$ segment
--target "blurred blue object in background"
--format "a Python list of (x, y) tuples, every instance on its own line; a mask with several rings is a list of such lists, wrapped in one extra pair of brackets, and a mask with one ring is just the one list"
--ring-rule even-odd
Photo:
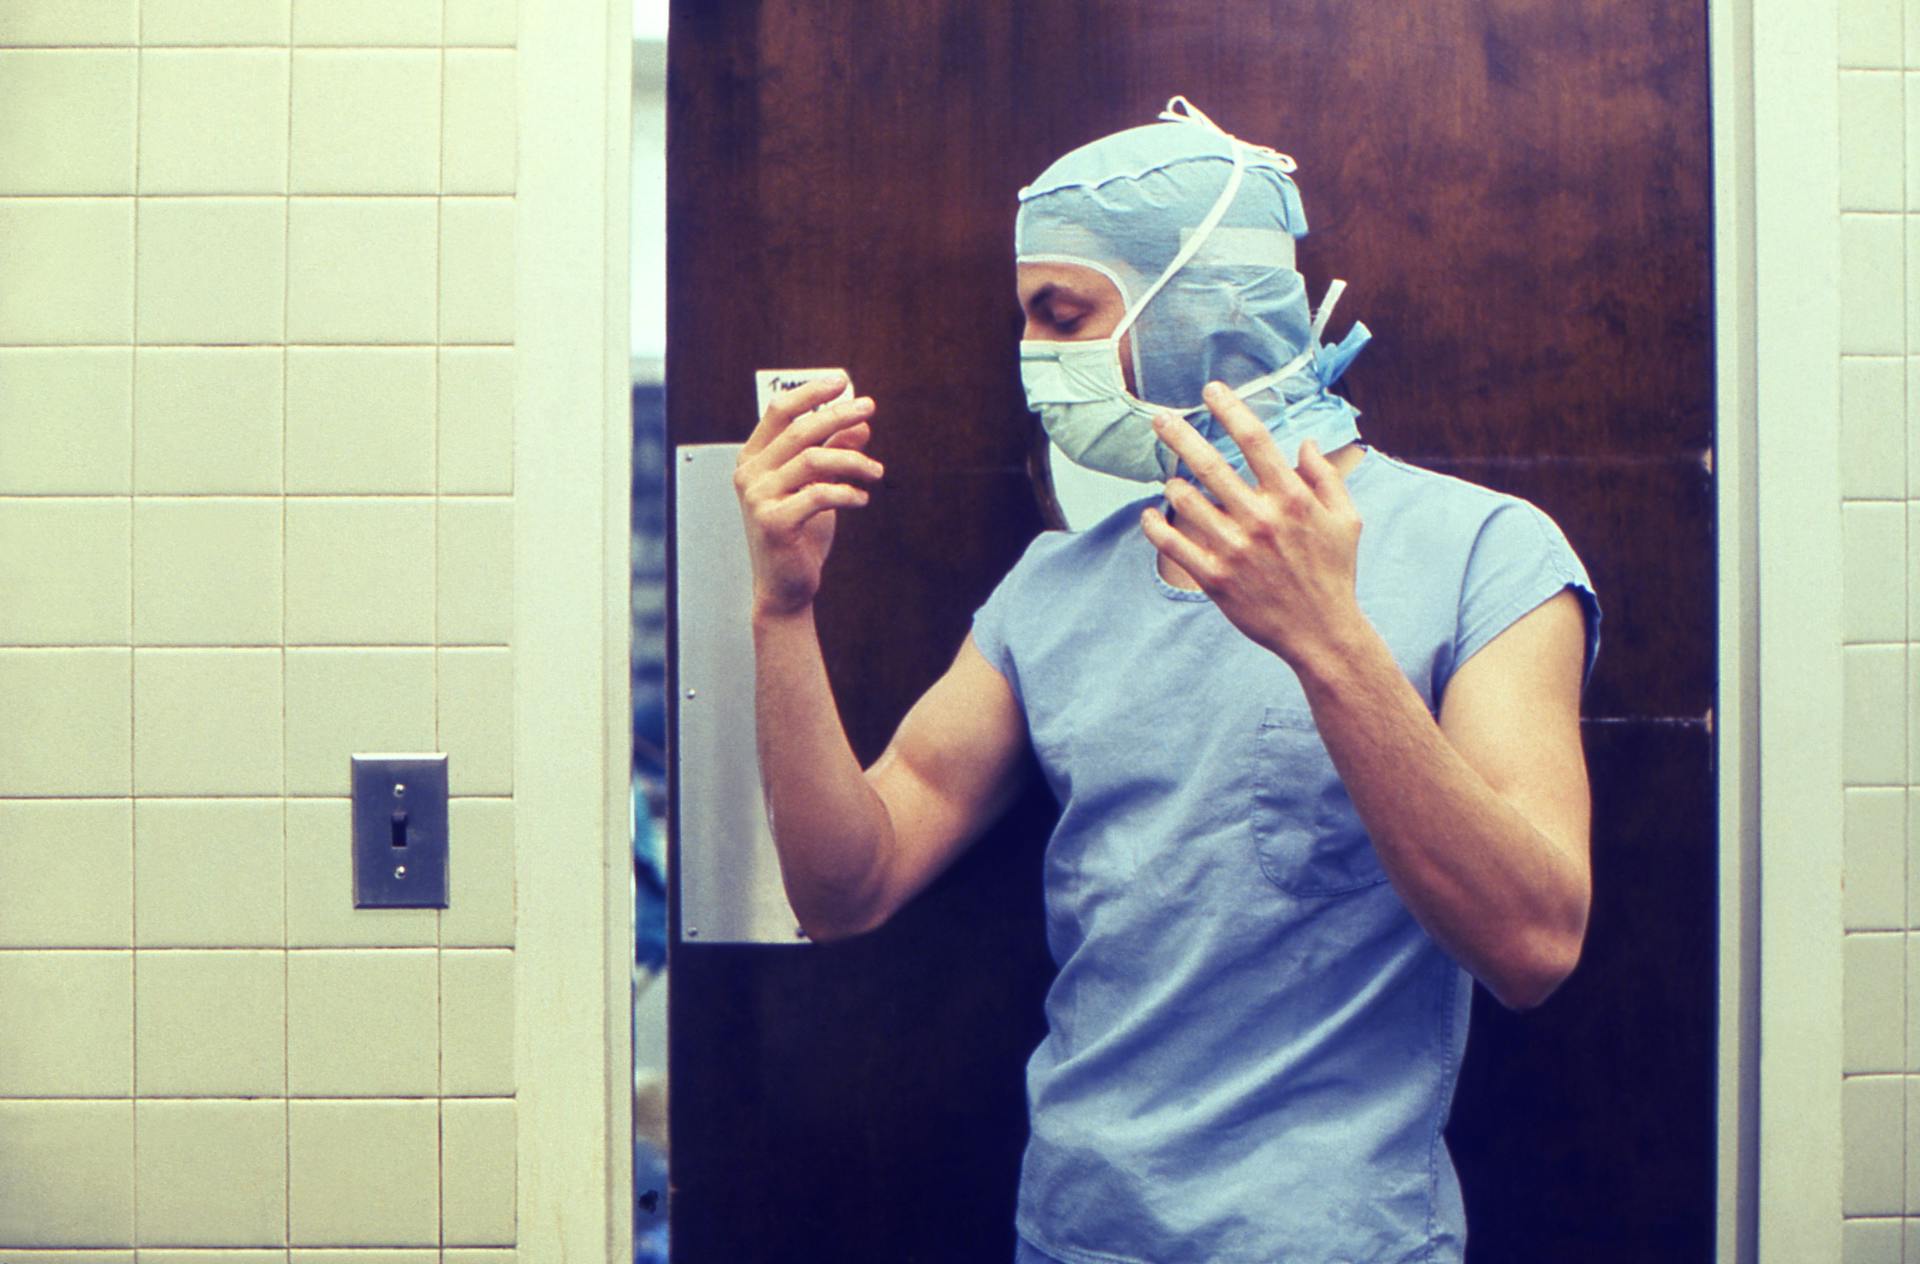
[(664, 967), (666, 954), (666, 866), (663, 830), (666, 778), (666, 593), (665, 485), (666, 467), (664, 388), (660, 383), (635, 383), (632, 392), (633, 462), (631, 508), (632, 647), (631, 670), (633, 724), (632, 805), (635, 905), (636, 967), (651, 973)]
[(659, 820), (651, 814), (644, 789), (638, 777), (632, 781), (630, 800), (634, 863), (634, 903), (635, 963), (637, 969), (648, 974), (659, 972), (666, 964), (667, 932), (667, 898), (665, 868), (665, 843)]
[(665, 518), (666, 442), (663, 384), (642, 382), (632, 387), (631, 586), (632, 633), (631, 670), (635, 775), (645, 782), (656, 816), (664, 806), (665, 758), (666, 619), (666, 553)]
[[(666, 568), (665, 501), (666, 457), (664, 387), (658, 382), (635, 382), (632, 393), (631, 612), (632, 773), (630, 783), (630, 832), (633, 853), (634, 947), (633, 987), (636, 999), (649, 987), (662, 987), (667, 954), (666, 799)], [(633, 1264), (668, 1264), (668, 1159), (665, 1150), (665, 1088), (662, 1074), (636, 1066), (633, 1143)]]

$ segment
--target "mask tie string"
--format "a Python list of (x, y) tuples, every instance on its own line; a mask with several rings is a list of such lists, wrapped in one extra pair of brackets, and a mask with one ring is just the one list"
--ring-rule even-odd
[(1235, 141), (1232, 145), (1232, 167), (1226, 185), (1208, 213), (1159, 277), (1128, 310), (1109, 337), (1117, 341), (1133, 324), (1149, 302), (1197, 253), (1207, 238), (1224, 217), (1241, 184), (1245, 166), (1244, 151)]
[[(1243, 399), (1250, 395), (1276, 387), (1296, 374), (1318, 364), (1320, 360), (1322, 334), (1333, 311), (1346, 286), (1344, 280), (1335, 279), (1330, 285), (1317, 313), (1314, 318), (1307, 346), (1298, 354), (1279, 368), (1250, 380), (1235, 389), (1235, 394)], [(1206, 406), (1202, 405), (1192, 411), (1196, 415)], [(1323, 392), (1329, 379), (1323, 379), (1321, 386)]]
[(1160, 276), (1128, 310), (1110, 336), (1117, 341), (1135, 322), (1148, 303), (1195, 255), (1226, 214), (1244, 178), (1247, 152), (1251, 150), (1266, 157), (1284, 172), (1291, 173), (1298, 168), (1293, 158), (1272, 149), (1241, 140), (1222, 129), (1184, 96), (1175, 95), (1159, 116), (1159, 120), (1205, 127), (1225, 140), (1231, 155), (1232, 168), (1225, 186), (1209, 212)]
[(1372, 335), (1363, 322), (1356, 321), (1345, 337), (1337, 344), (1320, 348), (1321, 355), (1316, 356), (1316, 364), (1324, 390), (1338, 381), (1352, 361), (1369, 342)]
[(1253, 150), (1269, 158), (1284, 173), (1291, 174), (1297, 171), (1297, 163), (1291, 156), (1266, 146), (1242, 140), (1228, 133), (1183, 95), (1174, 95), (1158, 116), (1159, 121), (1193, 123), (1202, 125), (1235, 143)]
[(1345, 290), (1347, 283), (1341, 279), (1334, 279), (1329, 286), (1322, 303), (1313, 320), (1311, 332), (1311, 343), (1317, 344), (1321, 341), (1324, 330), (1335, 306)]
[[(1226, 141), (1233, 164), (1227, 182), (1213, 206), (1157, 280), (1132, 304), (1109, 336), (1116, 345), (1156, 294), (1194, 257), (1230, 208), (1244, 177), (1249, 150), (1290, 176), (1299, 166), (1291, 156), (1269, 147), (1244, 141), (1227, 132), (1182, 94), (1173, 96), (1158, 117), (1162, 121), (1205, 127)], [(1315, 318), (1308, 345), (1288, 363), (1241, 386), (1236, 393), (1245, 396), (1274, 386), (1316, 363), (1321, 335), (1346, 282), (1337, 280), (1332, 283)], [(1205, 411), (1204, 404), (1185, 411), (1183, 415), (1196, 416)]]

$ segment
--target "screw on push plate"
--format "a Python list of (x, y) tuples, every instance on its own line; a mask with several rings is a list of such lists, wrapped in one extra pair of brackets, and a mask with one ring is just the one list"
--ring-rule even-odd
[(404, 798), (407, 788), (405, 784), (396, 782), (392, 789), (393, 796), (397, 799)]
[(394, 872), (396, 878), (404, 878), (406, 875), (406, 865), (397, 865)]

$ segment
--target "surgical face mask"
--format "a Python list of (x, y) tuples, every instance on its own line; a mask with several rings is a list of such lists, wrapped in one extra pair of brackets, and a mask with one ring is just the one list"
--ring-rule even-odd
[(1095, 340), (1071, 341), (1022, 340), (1020, 351), (1021, 374), (1029, 408), (1039, 415), (1051, 440), (1074, 462), (1094, 470), (1138, 481), (1160, 481), (1172, 475), (1177, 458), (1159, 441), (1150, 423), (1158, 410), (1132, 396), (1125, 388), (1118, 336)]
[[(1178, 461), (1173, 452), (1158, 441), (1151, 424), (1156, 413), (1173, 412), (1194, 421), (1208, 413), (1204, 405), (1171, 409), (1140, 400), (1127, 390), (1120, 359), (1121, 340), (1151, 300), (1198, 253), (1230, 207), (1244, 177), (1246, 144), (1229, 137), (1233, 165), (1225, 186), (1207, 214), (1157, 280), (1129, 308), (1114, 330), (1103, 339), (1070, 341), (1022, 340), (1020, 350), (1021, 373), (1029, 408), (1038, 414), (1051, 440), (1074, 462), (1093, 470), (1136, 481), (1155, 482), (1173, 475)], [(1241, 398), (1276, 389), (1295, 375), (1314, 371), (1319, 336), (1345, 283), (1335, 281), (1317, 315), (1308, 344), (1291, 362), (1235, 388)], [(1318, 389), (1286, 408), (1268, 426), (1283, 424), (1286, 416), (1319, 399)], [(1213, 124), (1197, 113), (1177, 115), (1170, 110), (1161, 118)], [(1266, 151), (1287, 173), (1295, 169), (1292, 158)], [(1237, 450), (1226, 454), (1236, 467), (1245, 468)], [(1053, 261), (1085, 265), (1083, 260), (1062, 257)], [(1191, 110), (1183, 98), (1174, 103)]]
[[(1204, 404), (1184, 409), (1159, 407), (1138, 399), (1127, 390), (1121, 366), (1121, 337), (1145, 303), (1145, 299), (1130, 310), (1114, 333), (1102, 339), (1069, 341), (1023, 340), (1020, 346), (1020, 370), (1029, 408), (1039, 415), (1049, 438), (1074, 462), (1093, 470), (1136, 481), (1157, 482), (1172, 476), (1179, 458), (1159, 441), (1151, 422), (1158, 413), (1173, 412), (1192, 422), (1208, 412)], [(1239, 386), (1235, 393), (1244, 399), (1265, 390), (1276, 390), (1296, 374), (1312, 372), (1320, 333), (1345, 283), (1335, 281), (1316, 318), (1308, 349), (1279, 369)], [(1317, 391), (1282, 410), (1282, 418), (1318, 400)], [(1172, 276), (1184, 259), (1178, 259), (1161, 280)]]

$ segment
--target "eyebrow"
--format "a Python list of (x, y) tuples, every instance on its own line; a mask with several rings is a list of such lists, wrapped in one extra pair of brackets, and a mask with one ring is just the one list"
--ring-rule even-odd
[(1030, 296), (1026, 303), (1027, 308), (1031, 309), (1049, 305), (1056, 299), (1091, 308), (1095, 305), (1091, 297), (1062, 286), (1055, 282), (1046, 282)]

